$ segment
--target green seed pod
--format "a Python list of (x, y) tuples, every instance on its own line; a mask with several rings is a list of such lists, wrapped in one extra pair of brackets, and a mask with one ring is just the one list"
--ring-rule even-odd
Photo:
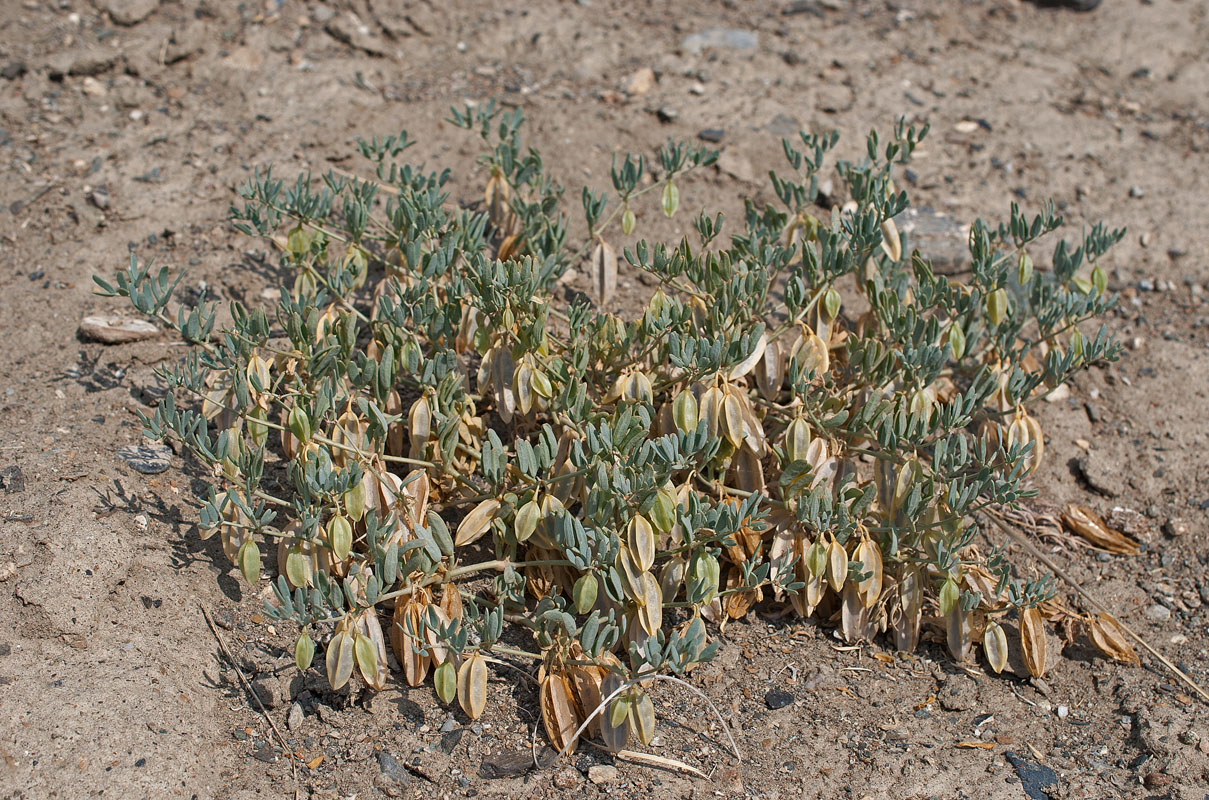
[(317, 291), (317, 284), (314, 273), (310, 269), (305, 269), (296, 276), (294, 284), (294, 294), (295, 298), (306, 298), (313, 297)]
[(1018, 261), (1018, 269), (1017, 273), (1018, 283), (1022, 286), (1027, 285), (1030, 281), (1033, 274), (1033, 262), (1027, 252), (1021, 251)]
[(962, 328), (955, 323), (948, 328), (948, 342), (952, 357), (956, 360), (960, 360), (965, 352), (966, 344), (966, 337)]
[(822, 308), (826, 319), (830, 321), (836, 318), (841, 307), (842, 299), (839, 293), (833, 288), (829, 288), (824, 295), (822, 302)]
[(452, 661), (447, 660), (435, 669), (433, 678), (435, 691), (442, 704), (449, 705), (455, 699), (457, 691), (457, 674)]
[(300, 263), (308, 253), (311, 245), (311, 237), (301, 225), (297, 225), (288, 232), (287, 239), (287, 248), (294, 263)]
[(312, 436), (313, 430), (310, 418), (305, 409), (300, 406), (296, 405), (290, 409), (287, 420), (291, 432), (299, 441), (301, 445), (307, 444)]
[(632, 210), (627, 206), (623, 212), (621, 219), (621, 228), (624, 235), (630, 235), (636, 227), (636, 218)]
[(676, 524), (676, 495), (669, 487), (663, 487), (657, 494), (650, 513), (652, 521), (657, 529), (663, 533), (669, 533)]
[(646, 693), (641, 693), (635, 701), (629, 718), (634, 735), (643, 745), (648, 745), (653, 740), (656, 724), (655, 713), (652, 701)]
[(943, 584), (939, 594), (939, 608), (941, 616), (947, 616), (957, 605), (960, 599), (960, 591), (956, 582), (951, 577)]
[(366, 491), (364, 481), (360, 481), (343, 494), (343, 499), (344, 507), (347, 514), (353, 521), (359, 521), (364, 518), (366, 509)]
[(573, 597), (577, 613), (588, 614), (594, 606), (598, 595), (598, 581), (593, 573), (586, 573), (577, 580), (573, 588)]
[(353, 245), (349, 248), (345, 256), (343, 266), (352, 276), (351, 286), (355, 289), (360, 289), (365, 285), (368, 272), (368, 261), (366, 253), (361, 247)]
[(999, 288), (987, 295), (986, 302), (986, 311), (988, 318), (992, 325), (999, 325), (1003, 320), (1007, 314), (1008, 302), (1007, 294), (1005, 288)]
[(348, 558), (351, 551), (353, 540), (353, 531), (348, 519), (341, 515), (337, 515), (332, 517), (327, 526), (328, 545), (338, 561), (343, 561)]
[(237, 563), (243, 575), (249, 584), (255, 584), (259, 578), (261, 562), (260, 552), (255, 540), (249, 539), (241, 545), (237, 554)]
[(298, 638), (295, 647), (295, 658), (296, 664), (300, 671), (306, 671), (312, 664), (315, 651), (315, 644), (307, 632), (303, 631)]
[(673, 401), (673, 420), (680, 431), (687, 434), (693, 433), (696, 429), (698, 424), (698, 403), (692, 392), (686, 389), (677, 394)]
[(821, 541), (815, 541), (807, 551), (805, 558), (806, 565), (812, 576), (819, 576), (823, 574), (827, 566), (827, 548), (823, 545)]
[(1077, 358), (1082, 358), (1084, 353), (1085, 339), (1081, 332), (1076, 329), (1072, 331), (1070, 338), (1071, 351)]
[(541, 507), (536, 497), (524, 505), (517, 511), (514, 522), (514, 529), (517, 542), (527, 541), (533, 534), (541, 517)]
[(268, 439), (269, 429), (266, 424), (267, 418), (267, 411), (259, 406), (255, 406), (248, 413), (247, 424), (248, 435), (251, 441), (258, 447), (264, 447)]
[(661, 200), (661, 206), (666, 216), (669, 218), (673, 217), (679, 205), (679, 192), (674, 182), (669, 180), (662, 191)]
[(1107, 287), (1107, 277), (1102, 267), (1096, 265), (1091, 274), (1091, 281), (1098, 294), (1105, 294)]

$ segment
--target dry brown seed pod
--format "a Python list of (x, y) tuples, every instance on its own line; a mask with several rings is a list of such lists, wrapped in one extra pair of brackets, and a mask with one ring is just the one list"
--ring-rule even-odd
[(455, 545), (460, 547), (468, 545), (478, 540), (490, 529), (491, 524), (501, 506), (500, 500), (490, 498), (480, 502), (473, 510), (464, 517), (457, 529), (455, 537)]
[(544, 725), (549, 739), (559, 752), (573, 752), (577, 741), (573, 736), (580, 723), (570, 683), (562, 673), (548, 672), (542, 680), (539, 689), (539, 702)]
[(1137, 555), (1141, 546), (1120, 532), (1107, 526), (1101, 517), (1089, 509), (1071, 503), (1061, 514), (1061, 520), (1065, 527), (1095, 545), (1112, 553), (1127, 555)]
[(972, 638), (971, 614), (963, 609), (959, 603), (945, 616), (946, 628), (946, 642), (951, 655), (960, 662), (968, 660)]
[(1044, 453), (1044, 440), (1039, 423), (1021, 409), (1007, 429), (1007, 444), (1009, 448), (1017, 444), (1022, 446), (1030, 443), (1034, 446), (1031, 451), (1025, 456), (1026, 474), (1030, 474), (1036, 470), (1040, 464)]
[(421, 602), (413, 593), (413, 597), (397, 597), (391, 632), (392, 650), (403, 669), (405, 679), (409, 686), (419, 686), (426, 677), (431, 662), (429, 656), (420, 652), (424, 628), (422, 619)]
[(769, 341), (765, 347), (762, 359), (756, 368), (756, 383), (761, 394), (766, 400), (775, 401), (779, 395), (784, 379), (785, 360), (784, 353), (777, 341)]
[(838, 543), (839, 542), (832, 538), (827, 548), (827, 568), (826, 573), (827, 579), (833, 590), (838, 593), (841, 591), (847, 579), (848, 569), (848, 558), (845, 548)]
[(627, 543), (636, 565), (640, 571), (646, 572), (653, 567), (656, 553), (657, 542), (654, 530), (649, 521), (642, 514), (637, 514), (631, 520), (627, 528)]
[(497, 259), (501, 261), (507, 261), (517, 256), (522, 248), (523, 241), (519, 233), (513, 233), (503, 238), (500, 243), (497, 255)]
[(742, 444), (744, 435), (743, 424), (743, 404), (734, 391), (728, 391), (723, 398), (722, 407), (722, 415), (720, 420), (721, 434), (736, 448)]
[(484, 205), (487, 210), (489, 221), (493, 227), (503, 230), (507, 227), (506, 223), (511, 212), (509, 207), (510, 187), (502, 172), (497, 167), (487, 181), (484, 197)]
[(332, 689), (337, 690), (344, 686), (348, 681), (352, 674), (355, 659), (354, 650), (354, 637), (347, 629), (347, 620), (342, 620), (328, 645), (326, 657), (327, 676)]
[(1044, 676), (1047, 666), (1047, 643), (1043, 620), (1040, 611), (1033, 606), (1022, 610), (1020, 616), (1020, 628), (1022, 648), (1025, 664), (1031, 676), (1039, 678)]
[[(425, 625), (423, 635), (432, 665), (438, 666), (448, 660), (449, 655), (447, 647), (440, 641), (438, 633)], [(422, 618), (427, 619), (429, 614), (433, 614), (441, 625), (446, 626), (452, 621), (440, 605), (430, 603), (422, 611)]]
[(485, 709), (487, 672), (485, 660), (480, 651), (475, 651), (463, 663), (458, 672), (457, 689), (457, 696), (459, 704), (468, 717), (475, 719), (479, 718)]
[(729, 380), (737, 380), (745, 376), (752, 371), (764, 356), (768, 343), (767, 334), (761, 334), (757, 341), (756, 345), (752, 352), (742, 361), (734, 366), (728, 375)]
[(514, 373), (514, 364), (511, 352), (507, 347), (501, 347), (496, 353), (492, 363), (492, 387), (497, 411), (505, 424), (510, 424), (516, 409), (516, 400), (512, 385), (512, 381)]
[(642, 590), (637, 611), (638, 620), (643, 630), (650, 636), (654, 636), (661, 627), (662, 623), (662, 607), (663, 601), (661, 588), (658, 580), (649, 572), (644, 572), (641, 578), (642, 584)]
[(992, 621), (987, 624), (983, 638), (984, 651), (991, 668), (997, 673), (1001, 673), (1007, 664), (1008, 654), (1008, 645), (1006, 635), (1003, 629), (997, 622)]
[(1101, 612), (1095, 617), (1089, 618), (1087, 622), (1091, 641), (1104, 654), (1117, 661), (1135, 666), (1140, 663), (1140, 659), (1126, 637), (1119, 623), (1109, 614)]
[(735, 455), (732, 461), (731, 468), (732, 483), (737, 488), (745, 492), (762, 493), (766, 490), (766, 486), (762, 463), (756, 455), (746, 448), (741, 448)]
[(423, 459), (427, 442), (431, 434), (432, 412), (427, 397), (422, 395), (411, 406), (408, 417), (409, 445), (409, 457), (415, 459)]
[(656, 725), (656, 719), (653, 704), (649, 696), (644, 692), (636, 696), (629, 719), (636, 737), (643, 745), (649, 745), (654, 737)]
[(855, 558), (863, 564), (862, 572), (870, 573), (869, 577), (859, 583), (857, 587), (862, 605), (866, 608), (872, 607), (881, 596), (883, 580), (883, 563), (880, 548), (868, 539), (863, 539), (856, 549)]
[(804, 336), (801, 348), (798, 354), (799, 363), (805, 374), (814, 374), (816, 381), (829, 371), (830, 364), (829, 348), (825, 340), (816, 333), (808, 331)]
[[(572, 686), (578, 705), (581, 720), (585, 718), (597, 708), (603, 699), (602, 690), (602, 683), (606, 672), (602, 667), (583, 665), (573, 665), (568, 668), (568, 678)], [(589, 736), (599, 735), (601, 726), (599, 713), (589, 721), (586, 730)]]
[(902, 256), (902, 252), (901, 241), (899, 233), (893, 219), (887, 219), (881, 224), (882, 239), (881, 246), (883, 250), (892, 262), (898, 262)]
[(925, 576), (917, 565), (905, 565), (898, 582), (900, 616), (895, 626), (895, 639), (896, 647), (899, 651), (908, 652), (913, 651), (918, 644), (922, 615)]
[(842, 593), (841, 608), (841, 631), (845, 640), (849, 643), (853, 642), (871, 640), (875, 631), (870, 621), (869, 609), (864, 606), (861, 593), (857, 585), (850, 582), (845, 585)]
[(612, 298), (616, 291), (618, 264), (616, 255), (612, 247), (599, 237), (590, 257), (589, 274), (591, 283), (595, 297), (600, 305), (606, 305)]

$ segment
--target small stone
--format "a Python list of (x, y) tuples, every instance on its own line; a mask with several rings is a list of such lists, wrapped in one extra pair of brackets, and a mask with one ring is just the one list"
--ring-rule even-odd
[(724, 136), (724, 129), (711, 128), (699, 131), (698, 138), (706, 142), (713, 143), (720, 143)]
[(91, 193), (89, 197), (90, 201), (99, 209), (104, 210), (108, 209), (110, 204), (110, 197), (107, 191), (103, 188), (98, 188)]
[(278, 690), (278, 682), (272, 675), (261, 675), (251, 681), (251, 688), (260, 702), (267, 709), (275, 708), (283, 699)]
[(1178, 537), (1187, 534), (1191, 529), (1188, 520), (1178, 517), (1167, 519), (1162, 528), (1166, 534), (1171, 537)]
[(1168, 621), (1171, 615), (1171, 610), (1160, 604), (1154, 604), (1147, 608), (1145, 612), (1146, 619), (1156, 623), (1160, 623)]
[(758, 44), (758, 34), (751, 31), (739, 29), (719, 29), (715, 28), (688, 35), (683, 38), (681, 46), (684, 51), (691, 55), (698, 55), (706, 49), (756, 50)]
[(657, 108), (656, 115), (660, 122), (666, 123), (674, 121), (678, 116), (677, 110), (671, 107), (666, 106)]
[(164, 445), (155, 443), (137, 446), (131, 445), (120, 447), (117, 452), (117, 457), (123, 461), (136, 471), (145, 474), (156, 474), (164, 472), (169, 468), (172, 452), (170, 448)]
[(24, 75), (27, 71), (27, 67), (25, 63), (21, 61), (14, 60), (7, 63), (0, 71), (0, 76), (8, 80), (14, 80)]
[(159, 336), (162, 331), (152, 323), (142, 320), (111, 317), (89, 316), (81, 321), (78, 331), (80, 337), (87, 340), (97, 341), (106, 344), (119, 344), (145, 340)]
[(16, 465), (12, 465), (0, 470), (0, 485), (4, 490), (6, 494), (19, 493), (25, 491), (25, 479), (22, 471), (20, 467)]
[(1148, 788), (1160, 788), (1170, 785), (1172, 778), (1164, 773), (1152, 772), (1146, 775), (1143, 780), (1144, 785)]
[(287, 717), (287, 728), (292, 732), (297, 730), (304, 722), (304, 712), (300, 703), (295, 702), (291, 704)]
[(1145, 197), (1145, 191), (1139, 186), (1135, 185), (1130, 188), (1129, 192), (1129, 196), (1132, 198), (1139, 199)]
[(254, 756), (256, 759), (265, 763), (274, 763), (276, 756), (273, 746), (266, 743), (261, 746), (255, 751)]
[(233, 629), (235, 620), (233, 610), (227, 607), (220, 607), (213, 612), (212, 617), (217, 625), (221, 628), (228, 631)]
[(1147, 279), (1140, 279), (1138, 282), (1138, 291), (1151, 292), (1156, 290), (1156, 286), (1153, 280)]
[(459, 728), (442, 735), (439, 746), (440, 751), (449, 756), (460, 742), (463, 735), (463, 730)]
[(578, 788), (582, 781), (579, 771), (571, 767), (567, 767), (554, 774), (552, 781), (554, 787), (565, 790)]
[(657, 81), (654, 71), (649, 67), (643, 67), (626, 78), (621, 87), (626, 94), (632, 97), (643, 96), (653, 89)]
[(791, 705), (794, 701), (793, 695), (786, 691), (778, 688), (774, 688), (765, 695), (764, 700), (768, 708), (772, 710), (780, 709)]
[(1006, 751), (1004, 756), (1016, 771), (1025, 795), (1030, 800), (1050, 800), (1049, 789), (1056, 788), (1059, 782), (1057, 776), (1052, 769), (1047, 766), (1035, 763), (1021, 757), (1012, 751)]
[(1066, 719), (1069, 714), (1069, 710), (1068, 706), (1064, 705), (1059, 705), (1056, 710), (1057, 716), (1061, 719)]
[(380, 771), (379, 784), (394, 785), (409, 784), (410, 778), (406, 770), (400, 762), (386, 750), (380, 750), (375, 755)]
[(456, 730), (460, 727), (453, 716), (454, 715), (449, 715), (441, 726), (440, 731), (442, 733), (449, 733)]
[(606, 786), (614, 784), (620, 780), (621, 774), (617, 767), (610, 765), (594, 765), (588, 769), (588, 779), (594, 784), (598, 786)]
[(126, 26), (133, 26), (150, 16), (159, 7), (159, 0), (97, 0), (96, 4), (99, 10), (107, 12), (115, 24)]
[(1102, 413), (1100, 407), (1095, 403), (1088, 401), (1084, 405), (1087, 416), (1090, 422), (1095, 423), (1101, 422), (1102, 418)]

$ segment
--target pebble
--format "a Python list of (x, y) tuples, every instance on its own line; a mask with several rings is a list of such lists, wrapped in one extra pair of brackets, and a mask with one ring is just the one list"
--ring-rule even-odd
[(1154, 604), (1147, 608), (1145, 612), (1146, 618), (1153, 622), (1164, 622), (1170, 619), (1171, 613), (1170, 609), (1160, 604)]
[(554, 774), (552, 781), (553, 785), (559, 789), (576, 789), (580, 784), (582, 779), (580, 773), (575, 769), (571, 767), (567, 767)]
[(397, 759), (385, 750), (376, 752), (376, 758), (380, 772), (380, 779), (388, 783), (399, 784), (406, 784), (410, 782), (410, 778), (406, 770)]
[(84, 339), (100, 342), (104, 344), (119, 344), (145, 340), (159, 336), (161, 332), (155, 325), (144, 320), (115, 317), (87, 316), (81, 321), (78, 331), (79, 336)]
[(1065, 705), (1059, 705), (1056, 710), (1057, 716), (1061, 719), (1066, 719), (1069, 713), (1069, 708)]
[(440, 733), (448, 733), (458, 729), (460, 727), (456, 721), (452, 714), (446, 718), (440, 729)]
[(1025, 795), (1030, 800), (1051, 800), (1048, 790), (1058, 785), (1058, 777), (1052, 769), (1045, 765), (1035, 763), (1021, 757), (1012, 751), (1006, 751), (1004, 756), (1016, 771)]
[(0, 71), (0, 77), (11, 81), (23, 76), (28, 71), (25, 62), (14, 60), (8, 62)]
[(1138, 290), (1148, 292), (1155, 291), (1155, 283), (1149, 279), (1140, 279), (1138, 282)]
[(108, 209), (110, 202), (110, 197), (107, 191), (101, 187), (92, 192), (89, 199), (99, 209), (104, 210)]
[(778, 688), (774, 688), (765, 695), (764, 700), (768, 708), (772, 710), (780, 709), (791, 705), (794, 701), (793, 695), (786, 691)]
[(287, 728), (291, 731), (296, 731), (302, 724), (304, 720), (304, 712), (301, 704), (294, 702), (290, 707), (287, 717)]
[(633, 97), (645, 95), (656, 85), (656, 76), (653, 70), (649, 67), (644, 67), (631, 74), (623, 83), (621, 88), (628, 95)]
[(713, 143), (720, 143), (724, 136), (724, 130), (722, 129), (712, 128), (699, 131), (698, 138), (706, 142)]
[(1135, 185), (1130, 188), (1129, 192), (1129, 196), (1132, 198), (1139, 199), (1145, 197), (1145, 191), (1139, 186)]
[(97, 0), (96, 5), (102, 11), (107, 12), (112, 20), (117, 24), (125, 26), (132, 26), (142, 21), (152, 14), (159, 7), (159, 0)]
[(15, 465), (11, 465), (0, 470), (0, 485), (6, 494), (19, 493), (25, 491), (25, 478), (23, 473), (19, 466)]
[(662, 122), (667, 123), (675, 120), (678, 116), (678, 112), (674, 108), (665, 106), (657, 109), (656, 114), (657, 118)]
[(598, 786), (605, 786), (617, 783), (621, 779), (621, 774), (617, 767), (610, 765), (594, 765), (588, 769), (588, 779), (594, 784)]
[(136, 471), (145, 474), (156, 474), (164, 472), (169, 468), (172, 452), (170, 448), (164, 445), (155, 443), (137, 446), (133, 445), (124, 446), (118, 449), (116, 456)]
[(1177, 517), (1168, 519), (1164, 524), (1163, 529), (1166, 534), (1171, 537), (1176, 537), (1186, 535), (1190, 530), (1190, 526), (1187, 520), (1183, 518)]
[(707, 49), (755, 50), (758, 45), (758, 34), (752, 31), (740, 29), (724, 29), (714, 28), (685, 36), (681, 45), (682, 50), (691, 55), (698, 55)]
[(1102, 419), (1102, 413), (1099, 406), (1093, 402), (1089, 401), (1084, 404), (1086, 414), (1090, 422), (1095, 423), (1099, 423)]

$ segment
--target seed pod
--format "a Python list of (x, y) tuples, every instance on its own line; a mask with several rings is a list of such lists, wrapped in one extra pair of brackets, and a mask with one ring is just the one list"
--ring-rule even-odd
[(662, 533), (670, 533), (677, 522), (676, 507), (676, 495), (670, 486), (666, 486), (657, 492), (650, 511), (651, 519), (656, 529)]
[(470, 513), (466, 515), (458, 526), (455, 538), (455, 546), (460, 547), (468, 545), (477, 540), (489, 530), (492, 522), (501, 506), (500, 500), (490, 498), (479, 503)]
[(1061, 514), (1061, 520), (1064, 526), (1093, 544), (1112, 553), (1124, 555), (1137, 555), (1141, 546), (1120, 532), (1107, 526), (1101, 517), (1085, 507), (1069, 504)]
[(664, 213), (669, 219), (674, 216), (679, 204), (679, 192), (674, 182), (669, 180), (665, 186), (661, 194), (661, 207)]
[(1017, 276), (1018, 282), (1021, 286), (1026, 286), (1030, 281), (1033, 274), (1033, 261), (1030, 256), (1026, 252), (1022, 250), (1019, 255)]
[(636, 218), (634, 213), (627, 205), (624, 210), (621, 219), (621, 229), (624, 235), (628, 236), (632, 233), (636, 226)]
[(1039, 678), (1044, 676), (1047, 666), (1047, 644), (1043, 621), (1039, 610), (1035, 607), (1030, 607), (1022, 610), (1020, 616), (1020, 628), (1022, 649), (1026, 666), (1031, 676)]
[(653, 567), (657, 543), (654, 531), (650, 523), (641, 514), (637, 514), (631, 520), (627, 528), (627, 544), (639, 570), (645, 572)]
[(728, 376), (729, 380), (735, 381), (745, 376), (753, 370), (762, 359), (766, 351), (768, 342), (766, 333), (760, 335), (752, 352), (743, 361), (733, 367)]
[(312, 665), (315, 649), (315, 644), (307, 632), (303, 631), (299, 636), (296, 642), (295, 651), (295, 659), (297, 667), (301, 672), (306, 670)]
[(1101, 266), (1097, 264), (1093, 269), (1091, 275), (1091, 283), (1096, 292), (1101, 295), (1105, 294), (1107, 287), (1107, 277), (1105, 272)]
[(938, 600), (940, 615), (947, 617), (959, 603), (960, 599), (960, 590), (956, 581), (949, 577), (943, 584), (939, 593)]
[(307, 587), (311, 585), (313, 578), (314, 560), (312, 555), (304, 554), (299, 543), (288, 549), (286, 558), (285, 573), (290, 587)]
[(342, 498), (345, 510), (349, 518), (354, 521), (360, 521), (365, 517), (367, 496), (366, 485), (364, 478), (343, 494)]
[(605, 305), (611, 300), (616, 291), (618, 268), (617, 257), (611, 246), (599, 237), (597, 243), (591, 254), (589, 272), (591, 282), (598, 304)]
[(985, 630), (983, 640), (984, 651), (990, 666), (997, 673), (1001, 673), (1007, 664), (1008, 654), (1007, 650), (1008, 646), (1006, 635), (1002, 627), (996, 621), (989, 621)]
[(736, 448), (742, 444), (744, 438), (743, 415), (743, 405), (737, 394), (733, 392), (727, 392), (723, 400), (721, 422), (720, 429), (724, 437)]
[(827, 578), (833, 590), (838, 593), (841, 591), (847, 579), (848, 567), (848, 559), (846, 550), (833, 538), (827, 548)]
[(413, 597), (397, 597), (391, 628), (391, 638), (392, 648), (398, 661), (403, 669), (405, 679), (409, 686), (419, 686), (426, 676), (431, 664), (430, 656), (419, 651), (420, 639), (424, 630), (419, 601)]
[(1044, 438), (1039, 423), (1025, 411), (1020, 411), (1008, 427), (1007, 434), (1008, 447), (1018, 444), (1024, 446), (1031, 443), (1033, 446), (1030, 452), (1025, 456), (1026, 474), (1033, 474), (1040, 464), (1044, 453)]
[(827, 344), (815, 332), (808, 332), (805, 336), (800, 350), (797, 356), (799, 365), (806, 375), (812, 375), (818, 380), (829, 371), (829, 350)]
[(687, 572), (687, 561), (679, 554), (669, 559), (664, 565), (660, 575), (660, 589), (665, 602), (673, 602), (678, 594)]
[(922, 618), (922, 610), (924, 594), (924, 576), (921, 569), (916, 565), (908, 565), (903, 567), (899, 582), (899, 610), (901, 615), (895, 627), (895, 640), (897, 649), (906, 652), (913, 651), (918, 643)]
[(1102, 612), (1097, 616), (1088, 619), (1089, 634), (1092, 642), (1100, 651), (1114, 660), (1131, 665), (1137, 665), (1140, 661), (1135, 651), (1126, 638), (1122, 629), (1117, 621), (1111, 615)]
[(501, 171), (496, 167), (487, 181), (484, 198), (484, 205), (487, 210), (490, 224), (497, 229), (505, 228), (505, 223), (510, 210), (508, 202), (510, 194), (510, 187)]
[(353, 542), (353, 531), (348, 519), (341, 515), (337, 515), (332, 517), (327, 526), (328, 546), (337, 561), (345, 561), (350, 555)]
[(255, 584), (259, 578), (261, 563), (259, 547), (253, 539), (250, 538), (240, 546), (237, 556), (237, 562), (242, 573), (249, 584)]
[(496, 408), (502, 421), (506, 424), (510, 424), (516, 409), (516, 399), (512, 384), (514, 372), (514, 364), (511, 352), (507, 347), (500, 347), (492, 363), (492, 386)]
[(311, 421), (305, 409), (300, 406), (296, 405), (290, 408), (288, 416), (288, 426), (292, 434), (302, 446), (310, 441), (313, 429)]
[(475, 719), (480, 717), (485, 709), (487, 672), (485, 660), (480, 651), (476, 651), (463, 662), (458, 672), (457, 681), (457, 696), (459, 704), (468, 717)]
[(357, 633), (354, 642), (354, 655), (356, 663), (366, 683), (373, 686), (378, 682), (378, 665), (376, 653), (372, 643), (368, 637), (361, 633)]
[(642, 592), (638, 599), (639, 603), (637, 613), (639, 622), (643, 629), (648, 635), (653, 636), (658, 632), (662, 624), (662, 598), (660, 584), (650, 572), (644, 572), (641, 577), (642, 585)]
[(441, 609), (449, 620), (460, 620), (463, 616), (463, 604), (460, 592), (455, 584), (451, 583), (446, 583), (442, 585), (439, 603)]
[(966, 344), (966, 337), (963, 328), (955, 322), (948, 328), (947, 339), (952, 357), (956, 360), (960, 360), (965, 352)]
[(841, 307), (842, 299), (839, 293), (833, 288), (828, 288), (823, 297), (821, 307), (825, 318), (829, 321), (835, 320)]
[(986, 298), (985, 305), (988, 319), (992, 325), (997, 326), (1001, 323), (1007, 314), (1008, 306), (1008, 297), (1005, 289), (1001, 287), (989, 293)]
[(871, 573), (869, 577), (858, 583), (857, 587), (862, 605), (866, 608), (871, 608), (878, 600), (882, 592), (883, 576), (883, 562), (880, 548), (868, 539), (864, 539), (858, 546), (855, 555), (856, 559), (862, 563), (862, 571)]
[(968, 660), (971, 641), (970, 613), (964, 609), (958, 604), (946, 618), (946, 642), (951, 655), (960, 662)]
[(457, 695), (457, 673), (451, 661), (444, 661), (433, 673), (434, 687), (439, 700), (446, 705), (451, 704)]
[(784, 445), (787, 457), (791, 461), (802, 461), (806, 459), (807, 450), (811, 443), (812, 435), (808, 421), (802, 417), (795, 417), (790, 423), (786, 430), (784, 441)]
[[(615, 698), (608, 707), (599, 714), (601, 729), (601, 737), (606, 749), (610, 752), (618, 752), (624, 748), (628, 735), (628, 726), (626, 721), (628, 717), (629, 707), (624, 694)], [(603, 678), (600, 691), (602, 698), (607, 698), (624, 684), (623, 680), (613, 672), (607, 672)], [(616, 712), (619, 721), (615, 724), (613, 720)]]
[(716, 438), (719, 432), (724, 396), (721, 390), (715, 386), (710, 388), (703, 393), (700, 402), (699, 411), (700, 419), (706, 423), (707, 434), (712, 438)]
[(764, 350), (763, 357), (756, 368), (756, 382), (762, 396), (766, 399), (772, 401), (778, 397), (784, 380), (785, 357), (783, 348), (775, 341), (769, 341)]
[(431, 433), (432, 412), (426, 397), (422, 396), (412, 404), (408, 418), (408, 424), (410, 448), (409, 457), (415, 459), (423, 459), (425, 447)]
[[(606, 672), (602, 667), (583, 665), (570, 665), (568, 669), (568, 677), (578, 704), (580, 719), (585, 719), (597, 709), (602, 699), (602, 683)], [(601, 728), (601, 714), (595, 714), (588, 723), (586, 730), (589, 736), (599, 735)]]
[(635, 699), (629, 719), (632, 731), (637, 739), (644, 745), (649, 745), (654, 736), (656, 725), (655, 711), (650, 697), (644, 691)]
[(892, 262), (898, 262), (902, 256), (902, 252), (901, 239), (893, 219), (885, 219), (881, 225), (882, 237), (881, 245), (883, 250)]
[(355, 659), (354, 652), (354, 637), (344, 629), (346, 624), (342, 621), (332, 639), (328, 645), (326, 659), (327, 674), (330, 686), (334, 690), (338, 690), (347, 683), (352, 674)]
[(682, 432), (687, 434), (696, 431), (698, 419), (698, 409), (696, 397), (688, 390), (683, 390), (678, 393), (673, 401), (672, 412), (676, 427)]
[(595, 605), (598, 594), (598, 581), (593, 573), (586, 573), (579, 578), (574, 585), (572, 594), (577, 613), (588, 614)]
[(572, 738), (579, 725), (579, 721), (569, 681), (563, 674), (548, 672), (539, 687), (539, 704), (547, 736), (555, 748), (561, 753), (574, 751), (576, 739)]

